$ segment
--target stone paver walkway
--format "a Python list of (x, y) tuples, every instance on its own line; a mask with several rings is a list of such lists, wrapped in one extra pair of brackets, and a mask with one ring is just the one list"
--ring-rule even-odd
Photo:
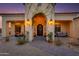
[(64, 45), (60, 46), (55, 46), (52, 44), (50, 44), (46, 42), (44, 37), (38, 37), (34, 38), (33, 42), (30, 42), (23, 45), (16, 45), (16, 40), (12, 40), (15, 39), (14, 37), (10, 42), (4, 42), (0, 41), (0, 55), (4, 55), (5, 57), (5, 55), (14, 56), (22, 56), (20, 55), (25, 56), (78, 56), (79, 55), (79, 51), (76, 51), (70, 48), (66, 47), (62, 46)]

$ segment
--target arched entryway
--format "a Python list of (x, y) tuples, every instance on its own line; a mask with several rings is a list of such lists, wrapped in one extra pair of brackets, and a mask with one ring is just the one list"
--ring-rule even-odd
[(33, 35), (36, 36), (45, 36), (46, 34), (46, 16), (42, 13), (37, 13), (39, 14), (35, 14), (32, 19), (33, 21)]

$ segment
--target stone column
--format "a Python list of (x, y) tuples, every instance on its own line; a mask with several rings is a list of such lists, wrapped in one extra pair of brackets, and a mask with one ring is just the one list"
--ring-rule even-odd
[(9, 28), (9, 22), (6, 22), (6, 36), (7, 36), (11, 35), (8, 33), (12, 30)]
[(33, 31), (32, 24), (29, 29), (29, 41), (31, 42), (33, 39), (33, 33), (32, 29)]
[(24, 25), (22, 23), (21, 28), (21, 34), (24, 34)]
[(52, 29), (53, 35), (52, 37), (54, 41), (55, 37), (55, 4), (53, 4), (52, 9), (53, 9), (52, 12), (52, 17), (53, 25), (52, 27), (53, 31)]
[[(52, 3), (51, 9), (50, 16), (47, 21), (47, 33), (48, 35), (51, 31), (53, 35), (52, 37), (53, 39), (52, 40), (56, 39), (55, 38), (55, 9), (54, 11), (55, 7), (54, 9), (55, 5), (53, 4)], [(48, 41), (48, 36), (47, 39)]]
[[(25, 31), (26, 41), (27, 39), (30, 43), (33, 39), (33, 35), (32, 30), (32, 21), (31, 16), (30, 18), (29, 16), (29, 12), (28, 14), (29, 10), (29, 5), (25, 4)], [(31, 13), (31, 12), (30, 11), (30, 13)], [(30, 17), (31, 15), (32, 16), (31, 14)]]
[(6, 17), (4, 16), (2, 16), (2, 37), (6, 37)]
[(11, 34), (12, 36), (15, 35), (15, 27), (14, 23), (11, 23)]
[(30, 43), (33, 39), (33, 34), (32, 29), (33, 31), (32, 27), (31, 20), (27, 21), (26, 19), (25, 22), (25, 31), (26, 41), (27, 39)]

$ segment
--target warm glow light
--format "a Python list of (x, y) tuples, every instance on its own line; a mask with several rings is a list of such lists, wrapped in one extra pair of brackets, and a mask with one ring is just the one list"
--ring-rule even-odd
[(22, 25), (20, 23), (16, 23), (16, 25)]
[(54, 25), (55, 23), (55, 21), (53, 20), (48, 20), (48, 24), (50, 25)]
[(11, 23), (10, 21), (8, 26), (9, 26), (10, 29), (11, 27)]
[(26, 19), (25, 24), (25, 26), (31, 26), (32, 25), (32, 21), (31, 20), (27, 21)]
[(61, 23), (56, 23), (54, 24), (59, 25)]

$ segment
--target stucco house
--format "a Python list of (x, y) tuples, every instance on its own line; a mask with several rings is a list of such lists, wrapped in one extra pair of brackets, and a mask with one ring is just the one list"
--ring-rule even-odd
[[(70, 13), (55, 13), (55, 4), (51, 4), (47, 3), (46, 4), (40, 3), (42, 4), (38, 3), (40, 4), (36, 3), (32, 4), (31, 3), (29, 4), (24, 4), (25, 8), (25, 13), (16, 13), (4, 14), (0, 14), (2, 17), (2, 35), (3, 37), (10, 36), (14, 36), (19, 34), (20, 35), (24, 34), (25, 36), (29, 38), (29, 41), (32, 41), (34, 36), (45, 36), (50, 32), (52, 32), (54, 34), (53, 37), (54, 40), (55, 34), (55, 32), (59, 32), (68, 33), (66, 34), (70, 37), (73, 37), (78, 38), (79, 26), (78, 24), (79, 20), (78, 22), (79, 16), (78, 18), (79, 13), (72, 13), (74, 12)], [(48, 39), (46, 36), (46, 40)], [(29, 31), (29, 35), (28, 33)]]

